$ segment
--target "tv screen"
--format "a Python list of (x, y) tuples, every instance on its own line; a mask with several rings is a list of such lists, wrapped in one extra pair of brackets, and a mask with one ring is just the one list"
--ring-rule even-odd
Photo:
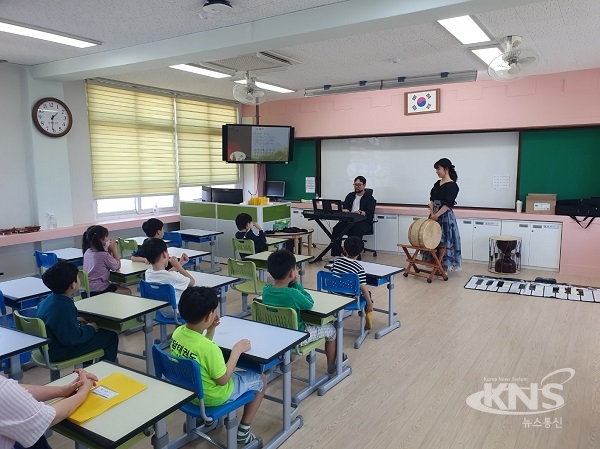
[(285, 193), (285, 181), (265, 181), (265, 196), (272, 198), (283, 198)]
[(244, 201), (243, 196), (243, 189), (216, 188), (211, 189), (212, 202), (219, 203), (239, 204)]
[(294, 128), (289, 126), (270, 126), (248, 125), (227, 124), (222, 126), (222, 136), (223, 160), (230, 163), (257, 163), (261, 162), (282, 163), (286, 163), (292, 161), (293, 155), (293, 150)]

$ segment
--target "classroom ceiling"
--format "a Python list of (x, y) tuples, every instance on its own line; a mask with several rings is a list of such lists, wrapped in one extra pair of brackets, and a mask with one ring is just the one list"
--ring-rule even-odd
[(228, 99), (232, 99), (233, 78), (214, 79), (169, 69), (172, 64), (224, 61), (240, 69), (234, 79), (242, 79), (244, 70), (258, 68), (260, 64), (269, 64), (254, 56), (257, 52), (273, 52), (297, 62), (282, 70), (268, 70), (257, 73), (258, 80), (297, 90), (294, 94), (267, 93), (269, 100), (302, 97), (304, 88), (379, 80), (478, 69), (480, 79), (487, 79), (484, 64), (469, 51), (472, 46), (463, 45), (437, 23), (437, 20), (471, 13), (495, 39), (514, 34), (523, 36), (523, 47), (530, 47), (539, 54), (540, 60), (533, 73), (542, 74), (595, 68), (600, 67), (600, 27), (596, 24), (600, 13), (600, 0), (418, 0), (230, 0), (232, 7), (230, 11), (209, 15), (203, 13), (204, 0), (0, 0), (0, 18), (102, 42), (99, 46), (81, 49), (0, 32), (0, 58), (10, 63), (29, 66), (33, 78), (56, 80), (72, 80), (99, 77)]

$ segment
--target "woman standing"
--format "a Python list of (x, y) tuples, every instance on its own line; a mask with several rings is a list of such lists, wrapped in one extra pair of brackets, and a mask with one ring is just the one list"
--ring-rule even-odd
[[(438, 221), (441, 227), (442, 233), (440, 245), (448, 248), (442, 260), (442, 264), (446, 271), (455, 271), (460, 270), (462, 266), (461, 247), (459, 231), (455, 216), (452, 209), (456, 202), (456, 198), (459, 192), (459, 188), (456, 182), (458, 178), (456, 171), (450, 160), (446, 158), (442, 158), (434, 164), (437, 175), (440, 179), (436, 182), (431, 190), (429, 206), (429, 218)], [(432, 261), (430, 253), (424, 253), (424, 259)]]

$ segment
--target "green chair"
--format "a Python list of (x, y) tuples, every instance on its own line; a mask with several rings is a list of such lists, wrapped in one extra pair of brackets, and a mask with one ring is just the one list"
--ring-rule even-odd
[(89, 278), (87, 272), (83, 270), (79, 270), (78, 276), (80, 283), (80, 287), (79, 291), (75, 293), (73, 297), (74, 301), (78, 301), (83, 299), (83, 292), (87, 293), (86, 294), (86, 298), (90, 298), (91, 290), (89, 282)]
[[(292, 396), (292, 403), (297, 405), (316, 390), (330, 378), (326, 374), (317, 379), (316, 376), (316, 349), (325, 345), (325, 338), (321, 338), (302, 346), (296, 346), (294, 350), (297, 355), (305, 356), (308, 363), (308, 379), (298, 377), (294, 376), (295, 379), (306, 382), (308, 385), (297, 393)], [(298, 330), (298, 326), (297, 313), (294, 309), (285, 307), (277, 307), (263, 304), (255, 300), (251, 305), (252, 315), (252, 319), (255, 321), (289, 329)]]
[[(250, 239), (238, 239), (234, 237), (232, 240), (232, 245), (234, 257), (238, 260), (243, 260), (241, 254), (251, 255), (256, 253), (255, 248), (254, 242)], [(261, 271), (261, 280), (266, 281), (267, 263), (262, 261), (253, 261), (257, 269)]]
[[(51, 382), (60, 378), (60, 370), (71, 366), (82, 367), (85, 362), (95, 362), (104, 356), (104, 349), (99, 349), (77, 357), (58, 362), (54, 362), (50, 361), (48, 349), (48, 345), (44, 345), (39, 349), (32, 350), (31, 360), (35, 365), (46, 368), (50, 370), (50, 376)], [(13, 313), (16, 329), (41, 338), (47, 338), (46, 328), (42, 319), (23, 316), (16, 309)]]
[(117, 243), (119, 251), (121, 257), (125, 257), (126, 255), (131, 256), (134, 252), (138, 250), (138, 245), (136, 240), (132, 239), (128, 239), (118, 238)]
[(241, 313), (235, 316), (241, 317), (249, 315), (251, 313), (248, 307), (247, 299), (250, 294), (259, 296), (267, 283), (258, 279), (255, 263), (251, 261), (242, 261), (229, 258), (228, 261), (228, 276), (235, 277), (246, 281), (242, 282), (233, 285), (232, 288), (242, 294), (242, 309)]

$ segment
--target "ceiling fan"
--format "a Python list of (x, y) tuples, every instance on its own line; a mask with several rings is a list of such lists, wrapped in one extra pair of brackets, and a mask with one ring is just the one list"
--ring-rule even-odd
[(534, 50), (527, 48), (521, 48), (522, 38), (521, 36), (514, 35), (503, 38), (500, 42), (499, 46), (503, 53), (492, 60), (488, 67), (488, 73), (492, 79), (503, 82), (512, 80), (526, 76), (532, 73), (533, 68), (538, 64), (539, 57)]
[(257, 87), (256, 86), (256, 77), (251, 77), (249, 72), (246, 72), (245, 76), (246, 80), (246, 84), (236, 84), (233, 89), (233, 95), (235, 99), (244, 104), (252, 105), (256, 105), (261, 104), (265, 102), (267, 98), (266, 93)]

